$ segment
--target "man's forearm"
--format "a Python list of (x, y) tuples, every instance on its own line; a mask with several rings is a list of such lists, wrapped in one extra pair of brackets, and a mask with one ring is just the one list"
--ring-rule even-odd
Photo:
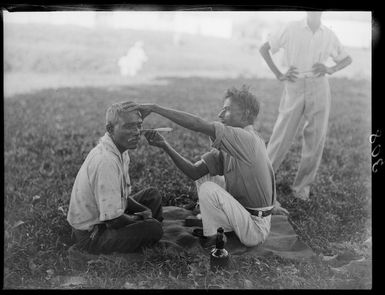
[(159, 106), (160, 105), (154, 105), (152, 111), (162, 116), (167, 118), (172, 121), (181, 126), (194, 131), (201, 132), (214, 138), (215, 136), (215, 129), (213, 123), (207, 121), (197, 116), (190, 114), (186, 112), (175, 110)]
[(175, 164), (184, 174), (190, 178), (190, 179), (195, 180), (201, 177), (196, 169), (195, 165), (190, 162), (190, 161), (186, 159), (177, 152), (167, 143), (166, 144), (163, 148), (164, 151), (168, 154)]
[(277, 67), (272, 59), (272, 58), (269, 51), (270, 50), (270, 46), (268, 42), (266, 42), (260, 49), (260, 53), (270, 69), (274, 74), (277, 78), (282, 75), (282, 74)]
[(116, 218), (109, 220), (105, 222), (107, 226), (114, 229), (118, 229), (124, 227), (124, 226), (132, 224), (141, 219), (140, 218), (139, 216), (124, 214)]
[(352, 58), (349, 56), (348, 56), (342, 60), (336, 64), (337, 65), (331, 67), (332, 73), (334, 73), (340, 70), (341, 70), (346, 67), (352, 63)]
[(138, 212), (143, 212), (141, 211), (150, 210), (147, 207), (139, 203), (132, 198), (130, 197), (127, 198), (126, 213), (131, 214)]

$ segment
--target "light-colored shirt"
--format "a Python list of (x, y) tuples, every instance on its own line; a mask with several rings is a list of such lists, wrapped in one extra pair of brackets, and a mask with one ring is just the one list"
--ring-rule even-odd
[(100, 140), (97, 146), (92, 149), (87, 156), (78, 173), (75, 180), (72, 191), (67, 219), (69, 223), (73, 228), (81, 230), (91, 230), (95, 224), (98, 224), (108, 220), (116, 218), (122, 215), (126, 209), (127, 199), (131, 193), (131, 187), (129, 175), (129, 167), (130, 159), (127, 151), (121, 154), (107, 132)]
[(316, 63), (326, 63), (329, 57), (330, 57), (337, 63), (348, 56), (339, 40), (333, 31), (322, 24), (314, 34), (309, 27), (305, 18), (304, 20), (292, 22), (274, 34), (271, 35), (268, 39), (272, 54), (274, 54), (284, 48), (283, 65), (288, 67), (295, 66), (299, 72), (307, 72), (312, 70), (312, 66)]
[(215, 139), (212, 145), (212, 150), (202, 156), (202, 159), (207, 165), (210, 175), (224, 175), (226, 184), (226, 190), (245, 207), (252, 209), (267, 207), (272, 206), (275, 199), (275, 178), (272, 166), (267, 154), (265, 143), (251, 125), (241, 128), (226, 126), (220, 122), (215, 122)]

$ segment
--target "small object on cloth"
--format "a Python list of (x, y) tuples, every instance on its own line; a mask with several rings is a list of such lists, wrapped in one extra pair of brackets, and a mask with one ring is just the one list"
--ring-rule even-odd
[(192, 216), (188, 216), (185, 220), (185, 226), (190, 227), (196, 226), (203, 227), (203, 225), (202, 220), (197, 218), (198, 217)]
[(203, 228), (195, 228), (192, 233), (193, 235), (201, 238), (205, 238), (204, 234), (203, 233)]
[(225, 247), (226, 239), (224, 233), (223, 227), (219, 227), (217, 230), (215, 248), (211, 251), (210, 260), (210, 269), (215, 272), (216, 271), (228, 268), (230, 263), (230, 256), (228, 252), (224, 247)]

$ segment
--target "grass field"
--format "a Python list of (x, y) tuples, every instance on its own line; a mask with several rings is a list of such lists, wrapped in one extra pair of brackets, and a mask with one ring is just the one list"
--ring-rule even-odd
[[(168, 85), (144, 85), (110, 88), (63, 88), (39, 91), (6, 99), (4, 103), (5, 207), (4, 288), (63, 288), (72, 286), (61, 284), (63, 278), (73, 275), (73, 288), (250, 288), (268, 289), (273, 288), (371, 288), (371, 249), (362, 243), (371, 236), (371, 181), (369, 136), (371, 120), (371, 85), (367, 80), (353, 81), (342, 78), (330, 80), (333, 98), (327, 140), (320, 169), (312, 190), (314, 195), (308, 205), (293, 200), (289, 192), (298, 164), (300, 152), (300, 134), (296, 139), (287, 157), (277, 174), (278, 199), (290, 212), (290, 221), (301, 238), (320, 256), (312, 261), (300, 262), (275, 257), (256, 259), (238, 258), (235, 269), (215, 275), (208, 270), (208, 258), (197, 254), (181, 255), (153, 250), (148, 251), (143, 264), (129, 264), (123, 259), (102, 257), (89, 263), (84, 270), (71, 269), (68, 261), (67, 250), (71, 244), (70, 229), (65, 216), (74, 179), (86, 155), (104, 133), (104, 114), (107, 106), (115, 102), (134, 98), (138, 101), (150, 101), (197, 114), (213, 121), (221, 105), (224, 92), (228, 87), (250, 84), (261, 99), (262, 110), (257, 127), (266, 141), (270, 136), (277, 114), (282, 85), (275, 80), (265, 79), (242, 80), (236, 79), (170, 78)], [(161, 151), (148, 145), (143, 141), (139, 148), (132, 152), (130, 172), (134, 191), (152, 185), (162, 192), (164, 205), (181, 205), (196, 197), (195, 185), (173, 166), (171, 160)], [(156, 115), (151, 115), (145, 122), (145, 126), (171, 125), (176, 130), (166, 137), (177, 151), (193, 161), (209, 148), (208, 138), (177, 126)], [(370, 262), (367, 268), (344, 272), (336, 272), (319, 257), (350, 253), (361, 255)]]

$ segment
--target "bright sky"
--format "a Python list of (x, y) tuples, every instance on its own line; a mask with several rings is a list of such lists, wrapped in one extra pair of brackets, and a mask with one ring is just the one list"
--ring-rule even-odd
[[(273, 25), (279, 22), (283, 23), (304, 18), (306, 14), (302, 11), (277, 11), (273, 12), (269, 11), (218, 11), (214, 12), (210, 11), (201, 12), (181, 11), (133, 11), (97, 12), (93, 11), (53, 12), (23, 12), (11, 13), (4, 11), (3, 18), (5, 23), (38, 23), (61, 24), (71, 24), (94, 28), (97, 19), (108, 21), (110, 26), (117, 28), (125, 27), (135, 29), (161, 30), (190, 33), (199, 33), (219, 37), (230, 38), (232, 33), (232, 26), (237, 23), (246, 21), (248, 19), (257, 19), (264, 22), (268, 25)], [(370, 47), (371, 43), (371, 12), (349, 11), (344, 12), (324, 12), (322, 19), (324, 24), (333, 29), (344, 45), (358, 47)]]

